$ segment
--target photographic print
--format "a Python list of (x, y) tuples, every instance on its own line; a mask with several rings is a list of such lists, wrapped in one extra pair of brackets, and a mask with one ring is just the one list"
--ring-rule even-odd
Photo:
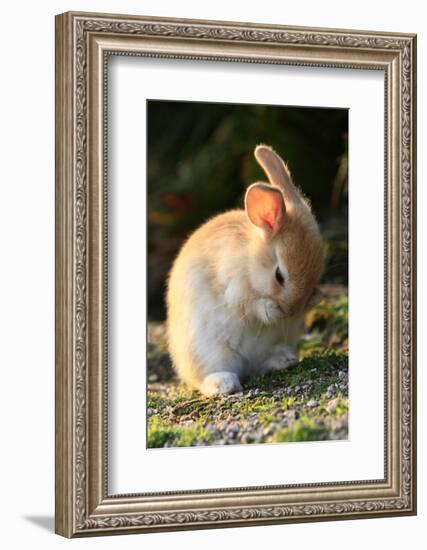
[(348, 109), (147, 100), (147, 204), (148, 234), (147, 311), (147, 448), (153, 448), (343, 440), (348, 439), (348, 348)]

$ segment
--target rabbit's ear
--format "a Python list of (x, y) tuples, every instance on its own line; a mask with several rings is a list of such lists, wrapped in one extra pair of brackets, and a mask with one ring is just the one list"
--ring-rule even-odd
[(290, 202), (297, 203), (301, 202), (301, 198), (292, 181), (291, 175), (287, 167), (281, 158), (269, 147), (265, 145), (260, 145), (255, 148), (255, 158), (265, 172), (271, 184), (282, 190), (286, 202)]
[(285, 218), (285, 206), (282, 194), (279, 190), (265, 183), (256, 183), (248, 187), (245, 198), (245, 207), (249, 220), (256, 226), (264, 230), (267, 235), (274, 236), (282, 226)]

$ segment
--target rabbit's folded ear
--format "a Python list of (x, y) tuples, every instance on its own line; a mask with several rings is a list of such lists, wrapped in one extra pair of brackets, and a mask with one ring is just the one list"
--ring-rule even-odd
[(285, 205), (282, 194), (279, 190), (265, 183), (256, 183), (248, 187), (245, 198), (245, 207), (249, 220), (256, 226), (262, 229), (267, 236), (274, 236), (283, 225), (285, 218)]
[(301, 202), (301, 198), (292, 181), (291, 175), (286, 165), (279, 155), (278, 155), (269, 147), (265, 145), (260, 145), (255, 148), (255, 157), (257, 161), (263, 169), (268, 177), (271, 184), (279, 188), (283, 192), (286, 202), (295, 203)]

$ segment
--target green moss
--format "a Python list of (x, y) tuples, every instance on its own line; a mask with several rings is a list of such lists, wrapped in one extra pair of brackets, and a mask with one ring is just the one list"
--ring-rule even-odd
[(148, 392), (147, 399), (147, 407), (151, 409), (153, 409), (160, 410), (164, 408), (168, 405), (169, 401), (166, 396), (160, 395), (162, 394), (152, 392)]
[(241, 400), (235, 403), (231, 403), (231, 408), (233, 412), (238, 414), (243, 417), (247, 417), (254, 414), (271, 414), (276, 404), (275, 398), (261, 396), (256, 398), (250, 398), (246, 395), (247, 396), (243, 396)]
[(181, 430), (176, 443), (176, 446), (179, 447), (191, 446), (198, 442), (203, 442), (204, 444), (208, 444), (211, 442), (212, 436), (211, 432), (206, 429), (203, 425), (198, 423), (194, 423), (194, 424), (186, 428), (181, 428)]
[(315, 419), (307, 418), (303, 418), (290, 425), (290, 427), (285, 429), (279, 429), (272, 438), (272, 441), (277, 442), (291, 442), (314, 441), (327, 440), (331, 428), (327, 425), (316, 423)]
[(247, 383), (247, 387), (252, 388), (257, 388), (266, 390), (280, 386), (293, 388), (300, 386), (309, 385), (311, 398), (317, 397), (328, 388), (331, 384), (338, 382), (338, 371), (347, 371), (348, 367), (348, 356), (331, 350), (322, 354), (318, 354), (306, 357), (296, 366), (286, 370), (269, 373), (263, 376), (257, 376), (251, 379)]
[(154, 416), (149, 419), (148, 425), (147, 442), (148, 448), (153, 448), (164, 447), (167, 443), (174, 447), (181, 447), (192, 446), (199, 442), (209, 444), (213, 436), (201, 423), (195, 422), (187, 426), (173, 425), (161, 420), (158, 416)]
[(148, 425), (147, 438), (147, 447), (152, 448), (164, 447), (168, 443), (172, 443), (176, 438), (179, 431), (179, 427), (170, 425), (167, 425), (161, 421), (159, 417), (154, 416), (149, 419)]

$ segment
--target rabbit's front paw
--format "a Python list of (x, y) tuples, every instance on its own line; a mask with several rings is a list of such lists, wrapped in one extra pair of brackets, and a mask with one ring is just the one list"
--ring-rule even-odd
[(202, 394), (206, 396), (211, 396), (236, 392), (242, 389), (238, 376), (234, 373), (230, 372), (214, 372), (205, 377), (199, 389)]
[(265, 371), (279, 370), (283, 370), (296, 365), (298, 362), (298, 356), (295, 350), (292, 346), (284, 345), (279, 345), (274, 350), (274, 354), (267, 359), (264, 364)]
[(286, 317), (283, 311), (277, 303), (277, 302), (269, 298), (261, 298), (256, 303), (256, 310), (258, 318), (265, 324), (270, 324), (275, 322)]

